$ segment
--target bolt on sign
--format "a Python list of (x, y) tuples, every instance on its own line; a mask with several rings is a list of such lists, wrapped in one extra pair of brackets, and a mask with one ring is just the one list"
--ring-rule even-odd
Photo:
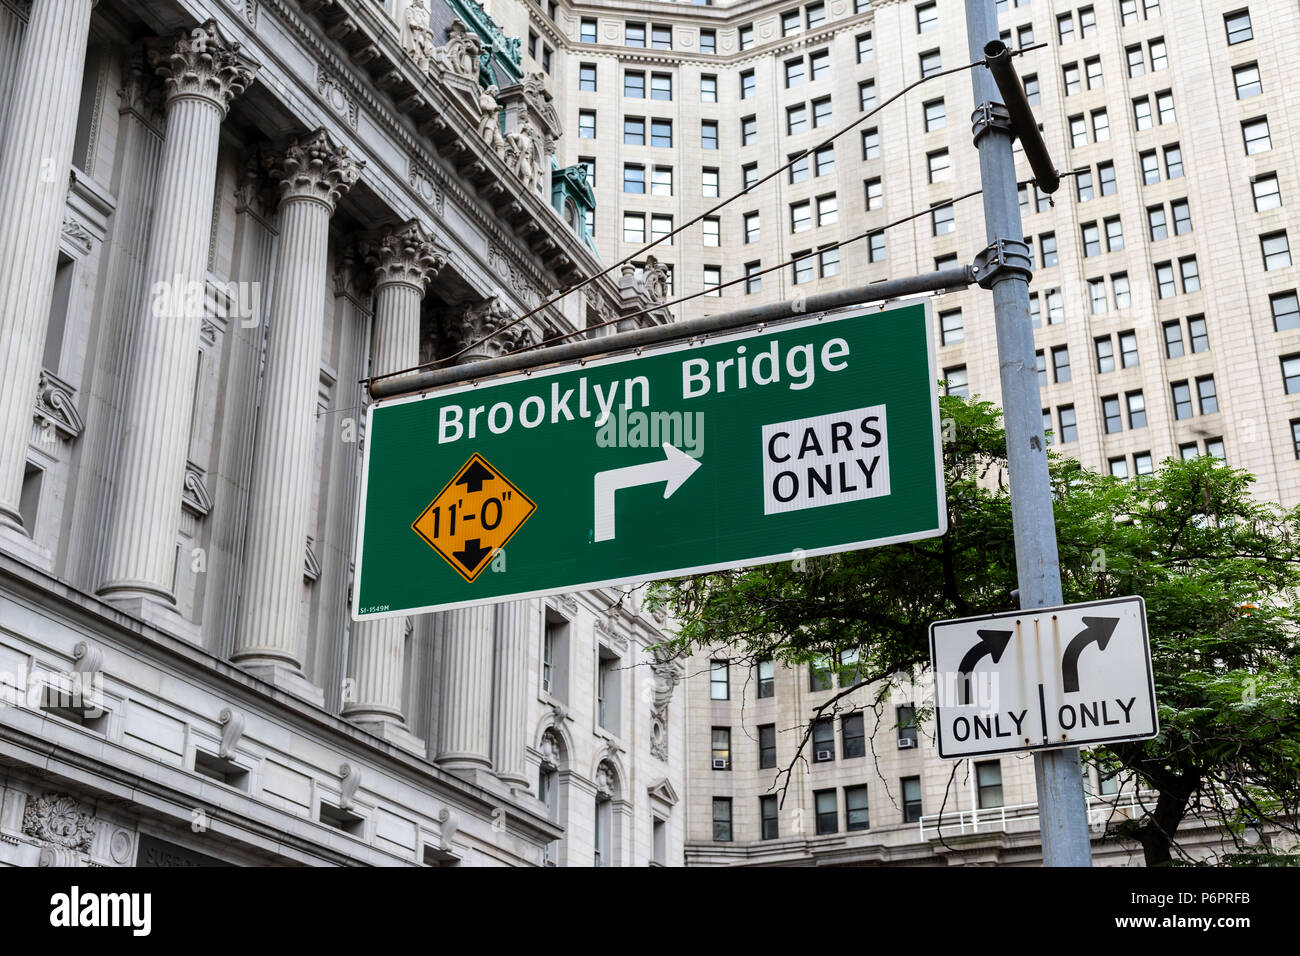
[(932, 322), (928, 300), (885, 309), (861, 307), (766, 327), (686, 341), (374, 403), (368, 411), (353, 613), (360, 621), (814, 556), (940, 535), (946, 527)]
[(1156, 736), (1159, 731), (1144, 600), (1135, 596), (1102, 601), (935, 623), (930, 629), (931, 657), (935, 683), (935, 723), (940, 757), (950, 758), (1145, 739)]

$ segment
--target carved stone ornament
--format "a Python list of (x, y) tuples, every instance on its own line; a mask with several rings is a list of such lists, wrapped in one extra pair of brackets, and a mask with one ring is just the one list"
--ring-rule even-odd
[(65, 216), (62, 226), (62, 236), (78, 251), (83, 255), (89, 254), (93, 250), (94, 237), (81, 222), (70, 216)]
[(361, 769), (348, 763), (343, 763), (339, 770), (341, 780), (339, 804), (340, 809), (347, 811), (351, 810), (355, 804), (355, 796), (361, 782), (362, 773)]
[(356, 182), (365, 164), (364, 160), (352, 156), (346, 146), (337, 145), (323, 126), (305, 137), (293, 139), (286, 149), (267, 158), (267, 168), (271, 177), (279, 181), (281, 203), (297, 200), (315, 200), (327, 204), (332, 213), (338, 198)]
[(226, 39), (215, 20), (210, 20), (202, 26), (181, 34), (170, 49), (154, 47), (150, 49), (149, 58), (157, 73), (165, 79), (168, 103), (180, 97), (199, 97), (208, 99), (220, 109), (224, 117), (234, 99), (250, 86), (262, 65), (241, 52), (241, 44)]
[(558, 769), (563, 751), (561, 742), (557, 734), (553, 731), (548, 729), (543, 735), (539, 747), (542, 768), (549, 772)]
[(222, 734), (218, 752), (219, 757), (229, 760), (234, 756), (245, 727), (245, 717), (242, 712), (229, 708), (224, 708), (219, 715), (219, 722), (222, 726)]
[(454, 837), (459, 827), (459, 815), (446, 806), (439, 811), (438, 819), (441, 825), (439, 840), (440, 849), (444, 851), (451, 851)]
[(448, 330), (448, 341), (454, 352), (473, 345), (488, 336), (492, 337), (458, 358), (457, 362), (462, 363), (485, 357), (496, 357), (531, 343), (531, 332), (524, 323), (505, 329), (514, 319), (512, 312), (497, 295), (466, 307), (458, 322), (454, 322)]
[(490, 148), (502, 158), (506, 158), (506, 143), (500, 128), (500, 114), (502, 108), (496, 98), (499, 89), (492, 85), (480, 91), (478, 105), (480, 115), (477, 128), (479, 135)]
[(430, 11), (425, 0), (412, 0), (405, 14), (405, 23), (408, 33), (404, 48), (421, 71), (427, 71), (436, 48), (432, 31), (430, 27)]
[(540, 187), (546, 171), (543, 148), (540, 136), (530, 124), (524, 124), (514, 131), (505, 135), (505, 159), (512, 171), (518, 176), (525, 187), (529, 189), (536, 189)]
[(307, 537), (304, 558), (304, 579), (308, 582), (314, 583), (320, 576), (322, 572), (322, 568), (314, 549), (314, 539)]
[[(442, 47), (431, 47), (424, 68), (460, 77), (473, 82), (477, 82), (482, 45), (480, 38), (460, 19), (455, 19), (447, 31), (447, 41)], [(432, 43), (432, 36), (426, 25), (425, 30)], [(428, 13), (427, 8), (423, 13), (427, 24)]]
[(92, 815), (83, 809), (76, 799), (68, 794), (47, 793), (37, 798), (29, 800), (24, 810), (22, 829), (23, 833), (52, 846), (88, 853), (95, 833), (95, 825)]
[(74, 662), (73, 669), (75, 673), (84, 674), (96, 674), (103, 671), (103, 654), (102, 649), (88, 642), (83, 641), (76, 644), (73, 651)]
[(612, 799), (615, 794), (617, 775), (608, 762), (603, 761), (597, 766), (594, 783), (598, 796), (607, 799)]
[(662, 302), (666, 300), (668, 293), (668, 270), (654, 255), (647, 255), (644, 271), (644, 282), (647, 294), (654, 302)]
[(75, 440), (83, 431), (84, 423), (76, 407), (73, 396), (76, 391), (73, 387), (47, 370), (42, 369), (38, 381), (38, 387), (33, 416), (39, 421), (54, 429), (59, 435), (68, 440)]
[(374, 236), (362, 241), (361, 248), (367, 265), (373, 268), (376, 288), (391, 283), (402, 283), (416, 287), (423, 293), (432, 277), (446, 265), (447, 255), (435, 242), (433, 235), (414, 219), (398, 225), (384, 227)]
[(205, 483), (205, 471), (192, 462), (187, 461), (185, 472), (182, 497), (182, 506), (199, 517), (206, 516), (211, 510), (213, 506), (213, 501)]

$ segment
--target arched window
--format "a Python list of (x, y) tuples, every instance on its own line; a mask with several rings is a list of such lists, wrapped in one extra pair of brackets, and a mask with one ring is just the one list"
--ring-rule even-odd
[(577, 209), (572, 200), (566, 199), (564, 202), (564, 217), (567, 224), (576, 231), (578, 226), (579, 219)]

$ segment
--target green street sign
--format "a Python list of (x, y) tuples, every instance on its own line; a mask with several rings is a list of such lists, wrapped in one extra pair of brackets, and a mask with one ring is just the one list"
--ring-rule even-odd
[(507, 377), (376, 403), (368, 411), (353, 611), (359, 621), (829, 554), (940, 535), (946, 523), (931, 312), (926, 300), (881, 310), (865, 307)]

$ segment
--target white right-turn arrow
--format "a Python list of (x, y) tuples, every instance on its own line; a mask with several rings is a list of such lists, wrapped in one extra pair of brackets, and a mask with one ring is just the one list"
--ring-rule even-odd
[(594, 506), (595, 510), (594, 541), (609, 540), (615, 538), (615, 495), (619, 489), (666, 481), (663, 499), (669, 498), (700, 466), (700, 462), (670, 444), (663, 444), (665, 459), (596, 473), (594, 480)]

